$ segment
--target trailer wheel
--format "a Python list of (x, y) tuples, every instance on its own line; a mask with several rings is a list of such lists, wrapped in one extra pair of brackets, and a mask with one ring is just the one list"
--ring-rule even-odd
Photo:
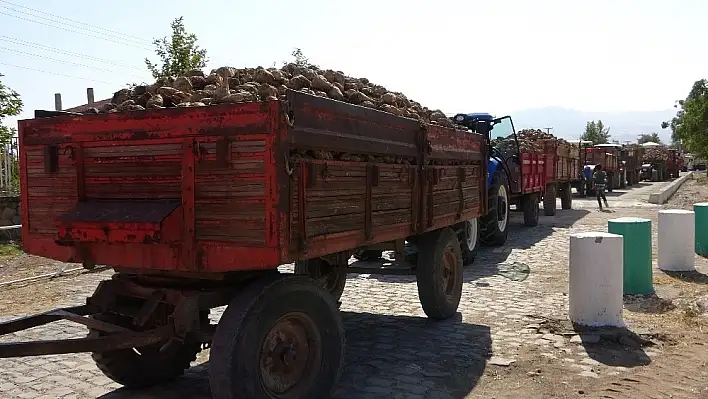
[(463, 278), (463, 267), (462, 254), (460, 250), (460, 244), (453, 230), (449, 228), (444, 228), (427, 233), (422, 237), (416, 272), (418, 292), (421, 305), (427, 316), (433, 319), (446, 319), (454, 315), (457, 311), (462, 294)]
[(371, 250), (365, 249), (357, 251), (353, 254), (354, 258), (360, 261), (373, 261), (381, 259), (383, 251), (381, 250)]
[(607, 192), (613, 192), (615, 184), (615, 177), (614, 173), (610, 172), (607, 176), (607, 183), (606, 188), (607, 186)]
[(543, 195), (543, 199), (544, 215), (549, 216), (554, 216), (556, 213), (556, 206), (557, 188), (556, 184), (548, 184), (546, 191)]
[(561, 209), (565, 210), (572, 209), (572, 199), (571, 184), (569, 183), (564, 183), (562, 187), (561, 196), (560, 194), (561, 200)]
[[(145, 388), (169, 382), (183, 375), (184, 371), (189, 368), (192, 361), (196, 360), (196, 356), (201, 350), (201, 343), (193, 341), (177, 342), (179, 341), (171, 340), (166, 342), (133, 349), (123, 349), (92, 353), (92, 357), (99, 370), (112, 380), (128, 388)], [(97, 319), (125, 327), (131, 327), (132, 320), (113, 314), (103, 314), (95, 316)], [(89, 329), (89, 337), (98, 337), (103, 336), (105, 332)], [(201, 313), (202, 321), (208, 323), (208, 311)]]
[(460, 238), (460, 245), (463, 263), (463, 265), (469, 265), (473, 263), (476, 257), (478, 251), (479, 245), (480, 232), (478, 219), (474, 218), (464, 222), (464, 228)]
[(342, 295), (346, 284), (347, 272), (336, 269), (325, 260), (321, 258), (312, 258), (314, 259), (295, 261), (294, 273), (300, 275), (307, 275), (311, 278), (317, 281), (338, 301)]
[(480, 218), (480, 240), (482, 244), (490, 246), (499, 246), (504, 245), (507, 239), (510, 203), (510, 194), (505, 173), (501, 170), (496, 170), (493, 176), (488, 197), (488, 213)]
[(524, 220), (524, 225), (529, 227), (533, 227), (538, 225), (539, 217), (539, 197), (537, 193), (525, 195), (522, 199), (522, 203)]
[(578, 196), (581, 198), (585, 198), (587, 195), (586, 190), (586, 186), (585, 182), (581, 180), (578, 184), (577, 190), (578, 192)]
[(210, 356), (210, 384), (213, 398), (218, 399), (267, 399), (323, 398), (330, 397), (337, 384), (342, 372), (344, 357), (344, 333), (342, 321), (334, 300), (322, 287), (311, 280), (300, 276), (289, 276), (271, 280), (263, 280), (250, 284), (230, 302), (217, 327), (213, 338)]

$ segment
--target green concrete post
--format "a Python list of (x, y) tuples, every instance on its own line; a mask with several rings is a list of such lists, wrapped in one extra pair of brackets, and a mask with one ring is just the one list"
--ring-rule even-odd
[(613, 219), (608, 221), (608, 233), (623, 235), (623, 286), (624, 294), (650, 294), (654, 292), (652, 276), (652, 252), (651, 223), (650, 219), (627, 217)]
[(708, 256), (708, 201), (703, 203), (697, 203), (692, 206), (695, 214), (695, 253), (702, 256)]

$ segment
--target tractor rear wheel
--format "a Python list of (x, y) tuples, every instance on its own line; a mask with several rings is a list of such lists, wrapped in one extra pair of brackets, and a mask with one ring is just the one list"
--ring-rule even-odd
[(273, 279), (264, 279), (251, 284), (231, 300), (220, 321), (213, 338), (209, 361), (210, 367), (209, 377), (213, 399), (268, 399), (325, 398), (331, 396), (341, 376), (344, 359), (344, 332), (343, 323), (335, 302), (330, 294), (313, 280), (303, 276), (289, 276)]

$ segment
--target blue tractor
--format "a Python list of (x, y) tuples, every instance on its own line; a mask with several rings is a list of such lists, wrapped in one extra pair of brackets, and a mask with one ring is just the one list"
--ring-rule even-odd
[[(492, 246), (500, 246), (506, 243), (509, 218), (510, 205), (521, 191), (520, 163), (518, 142), (511, 117), (507, 116), (497, 118), (487, 113), (456, 114), (452, 119), (454, 123), (467, 127), (471, 132), (487, 132), (487, 141), (489, 148), (487, 187), (488, 198), (487, 213), (479, 218), (480, 220), (471, 220), (466, 223), (474, 225), (470, 230), (479, 231), (479, 240), (482, 244)], [(505, 141), (512, 145), (496, 145), (501, 141)], [(538, 204), (536, 204), (536, 221), (538, 216)]]

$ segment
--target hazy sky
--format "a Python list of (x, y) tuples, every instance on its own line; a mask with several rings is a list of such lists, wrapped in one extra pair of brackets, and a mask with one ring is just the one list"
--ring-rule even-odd
[[(53, 93), (62, 93), (64, 108), (86, 103), (86, 87), (94, 87), (97, 100), (107, 98), (126, 83), (151, 80), (142, 59), (153, 56), (151, 38), (168, 35), (170, 20), (183, 15), (188, 30), (198, 35), (201, 46), (209, 50), (208, 68), (223, 66), (267, 66), (287, 60), (294, 47), (300, 47), (312, 62), (326, 68), (339, 69), (352, 76), (365, 77), (429, 106), (449, 112), (477, 112), (508, 113), (514, 110), (547, 106), (559, 106), (587, 111), (654, 110), (670, 108), (674, 100), (685, 97), (693, 81), (707, 76), (708, 52), (702, 50), (707, 31), (708, 0), (628, 0), (566, 1), (554, 0), (438, 1), (362, 0), (347, 2), (335, 0), (253, 1), (120, 0), (112, 2), (80, 0), (0, 0), (0, 73), (6, 74), (2, 81), (22, 94), (26, 106), (22, 118), (31, 117), (33, 109), (53, 109)], [(57, 76), (45, 72), (76, 77)]]

